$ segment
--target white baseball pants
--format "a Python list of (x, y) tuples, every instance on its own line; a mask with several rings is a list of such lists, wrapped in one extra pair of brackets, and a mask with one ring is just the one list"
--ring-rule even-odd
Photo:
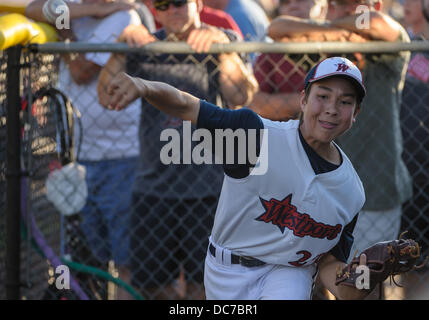
[(306, 300), (311, 299), (313, 286), (317, 271), (316, 265), (312, 265), (304, 267), (293, 267), (278, 265), (267, 264), (262, 266), (252, 267), (246, 267), (239, 264), (231, 264), (231, 251), (220, 247), (212, 243), (216, 249), (216, 258), (208, 251), (205, 261), (204, 280), (205, 290), (207, 300)]

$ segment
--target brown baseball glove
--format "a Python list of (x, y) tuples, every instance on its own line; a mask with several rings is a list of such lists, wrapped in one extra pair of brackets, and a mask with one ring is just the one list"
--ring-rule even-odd
[(357, 287), (356, 283), (359, 277), (364, 274), (362, 270), (357, 271), (357, 266), (364, 265), (369, 269), (369, 288), (363, 288), (372, 291), (378, 283), (382, 282), (391, 276), (394, 283), (398, 285), (394, 280), (393, 276), (397, 275), (420, 268), (427, 262), (427, 257), (421, 265), (417, 266), (416, 263), (420, 256), (420, 247), (418, 243), (411, 239), (402, 239), (402, 236), (407, 232), (403, 232), (400, 236), (398, 240), (380, 242), (364, 250), (358, 257), (354, 257), (350, 263), (343, 268), (339, 267), (337, 270), (335, 285), (341, 284), (348, 286)]

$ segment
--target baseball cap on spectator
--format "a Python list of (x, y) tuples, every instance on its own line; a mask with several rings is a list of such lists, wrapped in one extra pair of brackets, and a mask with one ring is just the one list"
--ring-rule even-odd
[(346, 58), (340, 57), (332, 57), (324, 60), (319, 63), (312, 68), (308, 73), (305, 79), (304, 86), (304, 91), (308, 88), (310, 84), (325, 78), (336, 76), (341, 76), (346, 77), (351, 79), (357, 89), (358, 95), (357, 99), (359, 103), (360, 103), (366, 94), (366, 89), (363, 83), (362, 76), (360, 71), (351, 61)]

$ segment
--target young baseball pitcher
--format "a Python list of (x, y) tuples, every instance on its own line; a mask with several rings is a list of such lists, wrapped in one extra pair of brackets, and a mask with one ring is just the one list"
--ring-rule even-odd
[[(419, 253), (419, 245), (411, 240), (395, 240), (366, 250), (350, 264), (346, 264), (353, 241), (352, 233), (357, 214), (365, 202), (363, 186), (349, 159), (335, 143), (335, 139), (350, 128), (358, 115), (361, 102), (366, 92), (359, 69), (349, 60), (339, 57), (333, 57), (318, 63), (307, 75), (301, 98), (302, 119), (285, 122), (274, 122), (260, 117), (249, 109), (225, 110), (165, 84), (131, 77), (124, 73), (118, 75), (108, 84), (106, 100), (100, 103), (110, 109), (121, 110), (138, 97), (143, 97), (161, 111), (190, 121), (198, 127), (207, 129), (214, 135), (216, 129), (246, 129), (249, 135), (251, 129), (256, 129), (261, 135), (257, 146), (258, 162), (248, 160), (246, 164), (224, 165), (225, 175), (205, 262), (205, 289), (207, 299), (310, 299), (315, 278), (318, 273), (322, 283), (339, 299), (362, 299), (374, 288), (376, 283), (385, 279), (391, 274), (400, 271), (396, 266), (404, 266), (399, 262), (409, 258), (409, 265), (413, 264)], [(369, 269), (369, 287), (357, 288), (355, 284), (360, 273), (355, 268), (360, 264), (367, 265)], [(383, 261), (385, 267), (381, 273), (378, 269), (375, 260)], [(264, 173), (254, 174), (261, 165), (267, 167)]]

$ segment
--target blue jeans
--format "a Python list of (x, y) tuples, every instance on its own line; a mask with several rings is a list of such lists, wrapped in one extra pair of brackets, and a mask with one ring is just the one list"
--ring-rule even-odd
[(86, 205), (82, 210), (82, 221), (81, 226), (84, 233), (87, 238), (90, 247), (95, 256), (104, 264), (112, 258), (117, 266), (127, 266), (129, 262), (129, 251), (130, 217), (132, 210), (131, 204), (132, 188), (135, 178), (137, 167), (138, 157), (129, 158), (114, 160), (90, 161), (80, 161), (80, 163), (86, 167), (86, 180), (88, 188), (88, 197)]

